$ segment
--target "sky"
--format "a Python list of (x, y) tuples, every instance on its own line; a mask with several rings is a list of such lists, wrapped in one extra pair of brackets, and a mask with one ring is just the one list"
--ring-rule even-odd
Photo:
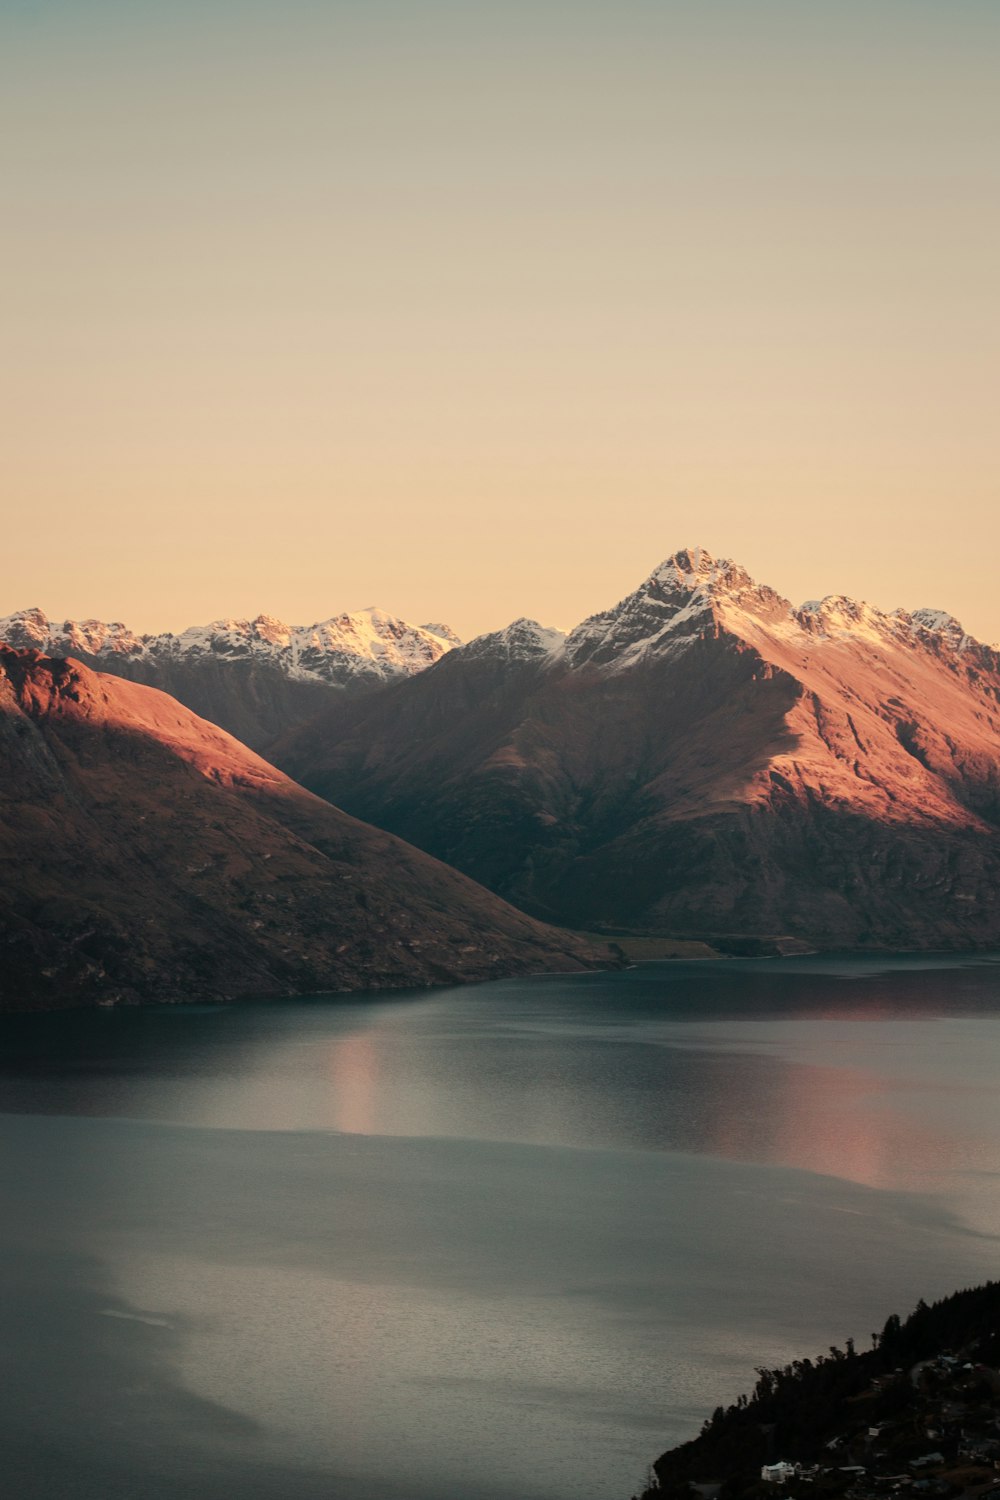
[(738, 561), (795, 601), (837, 591), (884, 606), (948, 608), (982, 639), (1000, 639), (1000, 89), (1000, 4), (992, 0), (157, 0), (0, 0), (0, 424), (0, 612), (37, 605), (55, 617), (97, 616), (153, 631), (263, 611), (302, 624), (375, 602), (413, 621), (446, 620), (467, 637), (525, 614), (564, 627), (620, 598), (677, 547), (699, 544)]

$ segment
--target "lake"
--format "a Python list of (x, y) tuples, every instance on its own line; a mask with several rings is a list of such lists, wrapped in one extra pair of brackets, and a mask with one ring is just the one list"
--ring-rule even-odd
[(645, 964), (623, 974), (546, 978), (384, 997), (331, 997), (236, 1008), (180, 1007), (0, 1018), (1, 1491), (26, 1500), (628, 1500), (662, 1449), (694, 1433), (714, 1406), (753, 1386), (755, 1369), (868, 1337), (890, 1314), (1000, 1273), (1000, 958), (834, 958)]

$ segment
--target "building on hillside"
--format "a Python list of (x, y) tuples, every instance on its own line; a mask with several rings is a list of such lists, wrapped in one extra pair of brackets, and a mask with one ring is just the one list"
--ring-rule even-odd
[(799, 1466), (785, 1461), (780, 1461), (774, 1464), (761, 1466), (761, 1481), (784, 1485), (787, 1480), (796, 1476), (799, 1471)]

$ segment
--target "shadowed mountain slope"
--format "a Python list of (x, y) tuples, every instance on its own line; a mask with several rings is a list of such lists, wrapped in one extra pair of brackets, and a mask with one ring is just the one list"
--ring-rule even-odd
[(482, 888), (390, 835), (365, 826), (304, 790), (223, 731), (198, 718), (165, 694), (94, 672), (79, 662), (0, 648), (0, 1008), (18, 1008), (147, 999), (180, 1000), (425, 984), (587, 966), (594, 957), (583, 943), (535, 923)]
[(1000, 657), (936, 610), (889, 614), (837, 597), (797, 609), (735, 565), (693, 548), (669, 559), (626, 599), (563, 636), (524, 621), (454, 651), (428, 671), (355, 704), (340, 704), (271, 746), (267, 754), (313, 789), (457, 866), (530, 911), (580, 926), (699, 934), (790, 935), (823, 945), (950, 946), (1000, 942)]

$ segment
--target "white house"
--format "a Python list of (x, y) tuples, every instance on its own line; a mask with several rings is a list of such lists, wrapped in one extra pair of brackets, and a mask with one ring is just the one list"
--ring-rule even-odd
[(780, 1460), (777, 1464), (769, 1465), (764, 1465), (761, 1470), (761, 1480), (782, 1485), (790, 1478), (794, 1477), (799, 1471), (799, 1465)]

